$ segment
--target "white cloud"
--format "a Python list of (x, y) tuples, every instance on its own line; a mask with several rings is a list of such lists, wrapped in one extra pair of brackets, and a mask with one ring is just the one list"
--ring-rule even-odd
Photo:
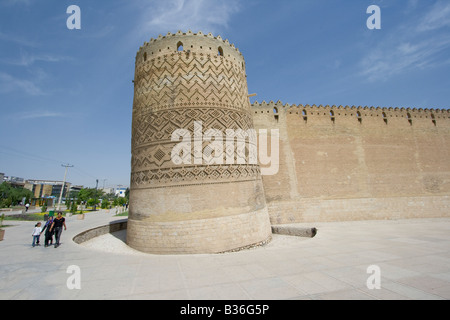
[(240, 5), (239, 0), (168, 0), (164, 1), (152, 1), (147, 5), (143, 11), (142, 20), (139, 24), (140, 33), (144, 35), (153, 34), (151, 35), (165, 34), (168, 32), (175, 32), (179, 30), (186, 31), (190, 30), (194, 32), (201, 31), (205, 33), (214, 33), (215, 35), (228, 27), (231, 17), (240, 10)]
[(24, 120), (30, 119), (45, 118), (63, 117), (65, 116), (64, 114), (50, 111), (35, 111), (33, 112), (25, 112), (13, 115), (11, 116), (15, 118), (15, 119)]
[(421, 70), (444, 65), (449, 63), (444, 59), (442, 59), (442, 54), (450, 48), (450, 34), (446, 32), (440, 32), (439, 29), (445, 26), (450, 26), (450, 3), (445, 3), (438, 1), (424, 14), (422, 19), (418, 23), (412, 19), (403, 21), (398, 27), (384, 32), (382, 40), (369, 50), (366, 55), (359, 63), (360, 75), (370, 81), (386, 80), (392, 76), (399, 75), (412, 70)]
[(447, 1), (438, 1), (432, 8), (424, 17), (418, 26), (417, 31), (421, 32), (422, 31), (429, 31), (439, 29), (445, 27), (450, 27), (450, 3)]
[(23, 5), (27, 5), (27, 6), (32, 4), (32, 1), (30, 0), (5, 0), (4, 3), (6, 5), (17, 5), (15, 4)]
[(436, 56), (450, 46), (450, 36), (436, 36), (425, 40), (413, 40), (409, 42), (405, 40), (396, 45), (394, 40), (384, 42), (384, 45), (381, 45), (365, 57), (360, 64), (362, 70), (361, 75), (368, 80), (373, 81), (384, 80), (407, 71), (415, 69), (421, 69), (436, 66), (440, 63)]
[(46, 54), (37, 54), (39, 55), (24, 53), (22, 52), (19, 59), (11, 60), (3, 60), (3, 62), (5, 62), (9, 64), (27, 67), (32, 65), (36, 62), (58, 62), (67, 60), (70, 58), (65, 57)]
[(10, 75), (6, 73), (0, 72), (0, 93), (8, 93), (14, 91), (24, 92), (24, 93), (35, 96), (40, 95), (44, 95), (44, 93), (36, 84), (31, 81), (17, 78)]
[(0, 30), (0, 40), (1, 40), (14, 43), (22, 46), (33, 47), (38, 47), (38, 44), (35, 42), (28, 39), (26, 39), (16, 35), (2, 33)]
[(408, 3), (407, 3), (405, 12), (408, 13), (409, 13), (416, 9), (419, 3), (419, 0), (408, 0)]
[(106, 25), (99, 29), (98, 30), (97, 32), (91, 32), (83, 35), (83, 37), (88, 38), (92, 38), (96, 39), (105, 37), (110, 35), (114, 32), (115, 28), (114, 27), (110, 25)]

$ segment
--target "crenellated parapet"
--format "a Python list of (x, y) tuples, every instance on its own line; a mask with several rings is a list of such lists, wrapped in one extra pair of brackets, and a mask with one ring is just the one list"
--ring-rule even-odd
[(355, 106), (318, 105), (288, 104), (284, 104), (280, 101), (275, 102), (273, 101), (268, 102), (264, 101), (260, 103), (256, 101), (251, 106), (252, 114), (266, 114), (271, 117), (274, 116), (277, 120), (281, 114), (287, 115), (298, 114), (300, 119), (307, 120), (312, 117), (329, 117), (333, 124), (337, 118), (350, 117), (354, 117), (361, 123), (367, 118), (377, 117), (383, 119), (387, 125), (390, 118), (405, 118), (411, 125), (417, 119), (428, 119), (436, 125), (436, 121), (446, 120), (450, 120), (450, 109), (418, 108), (381, 107)]
[(219, 56), (239, 64), (243, 68), (245, 68), (245, 62), (242, 54), (228, 39), (224, 39), (220, 36), (215, 36), (210, 33), (206, 34), (201, 31), (194, 33), (190, 30), (186, 32), (179, 31), (175, 33), (168, 32), (165, 36), (159, 35), (157, 39), (151, 38), (149, 42), (145, 42), (138, 51), (136, 57), (136, 64), (142, 63), (163, 56), (167, 57), (176, 54), (189, 54), (210, 57)]

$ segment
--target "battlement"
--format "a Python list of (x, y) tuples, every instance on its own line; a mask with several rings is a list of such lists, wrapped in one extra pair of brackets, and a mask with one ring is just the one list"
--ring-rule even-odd
[(406, 108), (391, 107), (345, 106), (314, 105), (290, 104), (284, 104), (280, 101), (275, 102), (271, 101), (268, 104), (265, 100), (261, 103), (256, 101), (251, 105), (251, 109), (254, 114), (265, 114), (273, 116), (278, 120), (279, 114), (299, 114), (304, 121), (310, 117), (321, 116), (329, 117), (334, 124), (336, 117), (355, 117), (358, 121), (362, 123), (363, 119), (369, 117), (380, 117), (387, 124), (390, 118), (406, 118), (412, 126), (413, 119), (430, 119), (436, 126), (436, 120), (450, 120), (450, 109)]
[(242, 53), (232, 44), (226, 39), (223, 39), (220, 35), (216, 37), (210, 33), (205, 34), (201, 31), (194, 33), (190, 30), (186, 32), (179, 31), (175, 33), (168, 32), (165, 36), (159, 35), (157, 39), (151, 38), (149, 42), (145, 42), (143, 46), (141, 46), (136, 55), (136, 63), (145, 62), (161, 55), (168, 55), (176, 53), (183, 53), (187, 54), (194, 53), (207, 54), (219, 56), (244, 64), (244, 59)]

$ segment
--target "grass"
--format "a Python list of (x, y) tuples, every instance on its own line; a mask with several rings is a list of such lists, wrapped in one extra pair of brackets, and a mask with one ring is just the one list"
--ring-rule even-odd
[(128, 218), (128, 211), (126, 211), (120, 214), (115, 215), (117, 216), (127, 216)]
[[(4, 220), (13, 221), (44, 221), (44, 215), (48, 215), (49, 214), (48, 210), (47, 212), (30, 213), (26, 213), (13, 215), (5, 215)], [(67, 211), (63, 212), (63, 216), (65, 216), (67, 212)], [(56, 217), (56, 213), (55, 211), (55, 215)]]
[[(40, 212), (38, 213), (28, 213), (13, 215), (5, 215), (4, 221), (44, 221), (44, 215), (49, 214), (49, 212)], [(122, 213), (117, 215), (118, 216), (128, 216), (128, 211), (126, 211)], [(83, 210), (83, 214), (84, 213), (92, 212), (92, 209)], [(65, 210), (67, 211), (63, 211), (63, 216), (67, 216), (65, 215), (71, 210)], [(80, 213), (78, 210), (76, 213), (72, 213), (75, 215)], [(55, 211), (55, 215), (56, 217), (56, 213)]]
[(43, 221), (44, 219), (44, 214), (47, 214), (45, 213), (31, 213), (29, 214), (25, 214), (9, 215), (5, 216), (4, 220), (7, 221)]

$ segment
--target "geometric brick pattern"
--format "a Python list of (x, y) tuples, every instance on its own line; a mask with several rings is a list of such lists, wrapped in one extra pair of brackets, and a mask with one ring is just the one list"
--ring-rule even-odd
[(179, 107), (187, 108), (191, 107), (208, 106), (249, 111), (250, 105), (247, 96), (247, 85), (244, 70), (234, 63), (221, 56), (198, 54), (194, 53), (186, 54), (180, 52), (168, 55), (163, 58), (159, 57), (138, 65), (135, 72), (135, 79), (134, 112), (139, 114), (171, 109)]
[[(204, 131), (210, 128), (220, 130), (225, 138), (225, 129), (241, 129), (245, 131), (253, 128), (253, 124), (247, 92), (245, 73), (242, 66), (229, 60), (222, 56), (199, 53), (185, 53), (177, 52), (136, 64), (135, 79), (135, 90), (133, 106), (132, 147), (132, 163), (131, 186), (135, 188), (147, 188), (231, 181), (244, 181), (260, 179), (260, 167), (252, 164), (216, 165), (175, 165), (170, 158), (171, 150), (178, 142), (171, 142), (171, 134), (178, 129), (187, 129), (194, 137), (194, 121), (200, 121)], [(207, 147), (208, 143), (203, 143), (203, 149)], [(248, 154), (248, 140), (245, 146)]]

